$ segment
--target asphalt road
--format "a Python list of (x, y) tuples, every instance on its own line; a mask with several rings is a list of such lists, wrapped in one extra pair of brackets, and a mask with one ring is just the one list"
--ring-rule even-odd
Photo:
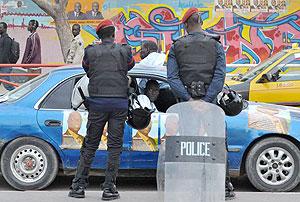
[[(68, 188), (73, 177), (59, 176), (46, 190), (40, 191), (16, 191), (9, 186), (1, 176), (0, 179), (0, 202), (64, 202), (85, 201), (92, 202), (101, 201), (100, 183), (105, 179), (102, 177), (90, 177), (90, 184), (86, 193), (86, 198), (77, 200), (72, 198), (67, 197), (68, 192)], [(118, 178), (118, 186), (121, 196), (120, 202), (158, 202), (159, 198), (156, 189), (156, 183), (155, 178)], [(277, 202), (289, 202), (300, 201), (300, 185), (293, 192), (285, 193), (267, 193), (257, 192), (250, 184), (246, 177), (243, 177), (238, 179), (233, 179), (233, 184), (235, 185), (237, 198), (231, 202), (268, 202), (272, 201)]]

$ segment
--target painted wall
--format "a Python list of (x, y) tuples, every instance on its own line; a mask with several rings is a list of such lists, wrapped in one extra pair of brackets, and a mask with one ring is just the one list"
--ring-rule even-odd
[[(135, 52), (140, 51), (140, 45), (142, 40), (152, 40), (158, 42), (162, 50), (167, 52), (172, 44), (172, 40), (181, 36), (184, 32), (180, 20), (187, 8), (195, 6), (201, 11), (205, 29), (210, 32), (220, 34), (223, 45), (226, 52), (227, 63), (259, 63), (279, 51), (295, 42), (300, 43), (300, 7), (299, 0), (163, 0), (150, 0), (146, 1), (138, 0), (128, 0), (124, 1), (116, 0), (96, 0), (99, 4), (100, 10), (105, 18), (110, 18), (115, 22), (117, 29), (117, 41), (130, 44)], [(0, 20), (9, 23), (9, 33), (19, 41), (23, 51), (26, 39), (29, 33), (26, 29), (29, 19), (36, 19), (40, 22), (41, 26), (38, 31), (42, 41), (42, 56), (43, 63), (49, 63), (62, 62), (62, 59), (59, 42), (53, 24), (53, 20), (42, 11), (31, 0), (0, 0)], [(86, 20), (71, 20), (70, 24), (79, 22), (82, 26), (82, 35), (86, 44), (92, 43), (95, 39), (95, 28), (99, 21), (95, 19), (90, 19)], [(73, 11), (75, 2), (79, 2), (83, 5), (81, 10), (84, 14), (91, 9), (93, 0), (69, 0), (67, 12)]]

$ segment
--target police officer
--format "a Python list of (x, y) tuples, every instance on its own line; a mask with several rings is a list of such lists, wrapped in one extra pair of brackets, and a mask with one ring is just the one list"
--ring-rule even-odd
[(107, 165), (105, 173), (105, 181), (102, 185), (103, 192), (102, 196), (102, 200), (113, 200), (120, 197), (116, 187), (116, 179), (118, 171), (120, 158), (120, 154), (122, 150), (124, 125), (127, 117), (128, 103), (127, 86), (128, 82), (127, 73), (135, 64), (131, 51), (130, 45), (121, 45), (114, 43), (115, 37), (115, 28), (111, 20), (104, 20), (98, 26), (96, 30), (98, 36), (102, 42), (101, 44), (86, 47), (83, 62), (83, 67), (89, 78), (89, 83), (88, 87), (89, 97), (86, 99), (89, 104), (88, 111), (89, 111), (87, 127), (87, 134), (82, 145), (77, 169), (75, 177), (70, 188), (69, 197), (84, 198), (85, 194), (84, 191), (87, 185), (87, 181), (90, 167), (100, 142), (105, 124), (108, 122), (108, 152)]
[[(209, 35), (202, 30), (202, 21), (201, 16), (197, 8), (190, 8), (185, 14), (182, 19), (182, 22), (188, 34), (180, 38), (173, 43), (168, 56), (167, 69), (168, 81), (171, 87), (182, 101), (201, 100), (211, 103), (215, 103), (218, 94), (222, 91), (225, 79), (226, 67), (225, 55), (222, 44), (218, 41), (219, 37), (217, 36)], [(233, 188), (229, 180), (229, 174), (226, 181), (226, 199), (234, 197)]]

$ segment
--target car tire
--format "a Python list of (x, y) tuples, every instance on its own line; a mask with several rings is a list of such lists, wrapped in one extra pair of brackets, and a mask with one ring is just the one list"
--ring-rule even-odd
[(297, 146), (290, 141), (286, 139), (277, 137), (270, 138), (264, 139), (256, 143), (251, 149), (247, 156), (245, 167), (248, 178), (254, 187), (261, 191), (272, 192), (280, 192), (289, 191), (296, 187), (299, 183), (300, 179), (300, 152)]
[(58, 161), (56, 153), (52, 147), (47, 143), (39, 139), (31, 137), (22, 137), (14, 140), (7, 145), (4, 150), (1, 156), (1, 168), (2, 174), (5, 179), (9, 185), (18, 190), (29, 190), (44, 189), (52, 183), (56, 176), (58, 172)]

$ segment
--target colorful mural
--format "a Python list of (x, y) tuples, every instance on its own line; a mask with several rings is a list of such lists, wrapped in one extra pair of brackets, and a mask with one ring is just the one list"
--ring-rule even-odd
[[(157, 42), (163, 52), (168, 52), (173, 40), (184, 34), (183, 26), (180, 22), (181, 17), (188, 8), (193, 6), (197, 7), (202, 14), (202, 18), (204, 22), (203, 27), (209, 32), (221, 35), (221, 39), (226, 53), (227, 63), (257, 64), (286, 47), (291, 45), (291, 43), (300, 43), (300, 7), (299, 0), (205, 0), (201, 1), (195, 0), (151, 0), (147, 1), (137, 0), (118, 1), (116, 0), (69, 0), (67, 11), (70, 17), (73, 13), (77, 4), (81, 3), (81, 12), (87, 16), (92, 9), (93, 2), (97, 2), (99, 6), (99, 11), (104, 18), (110, 18), (114, 21), (117, 28), (117, 41), (131, 45), (135, 53), (138, 53), (142, 40), (151, 40)], [(21, 42), (21, 49), (24, 44), (28, 34), (25, 28), (25, 26), (31, 18), (39, 20), (42, 25), (39, 31), (42, 40), (43, 58), (44, 63), (62, 62), (62, 58), (58, 41), (53, 25), (53, 20), (42, 11), (31, 1), (5, 0), (0, 0), (0, 21), (4, 21), (9, 23), (9, 33), (14, 37)], [(77, 22), (82, 24), (82, 35), (85, 41), (85, 45), (92, 43), (96, 38), (95, 28), (100, 19), (83, 17), (81, 19), (71, 18), (70, 24)]]

